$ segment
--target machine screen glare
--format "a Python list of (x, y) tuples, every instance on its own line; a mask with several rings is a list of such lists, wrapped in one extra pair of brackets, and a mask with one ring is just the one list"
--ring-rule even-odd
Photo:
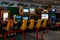
[(16, 16), (16, 21), (21, 21), (21, 16)]
[(24, 12), (29, 12), (29, 10), (27, 9), (23, 9)]
[(28, 17), (24, 16), (26, 17), (23, 17), (23, 20), (28, 20)]
[(8, 17), (8, 12), (3, 12), (3, 21), (7, 21)]
[(34, 13), (35, 11), (35, 9), (34, 8), (30, 8), (30, 13)]
[(52, 11), (55, 11), (55, 9), (52, 9)]
[(42, 14), (41, 17), (41, 19), (48, 19), (48, 14)]

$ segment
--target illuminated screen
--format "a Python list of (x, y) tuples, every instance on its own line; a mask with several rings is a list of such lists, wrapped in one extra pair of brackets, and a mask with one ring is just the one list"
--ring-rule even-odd
[(8, 19), (8, 12), (3, 12), (3, 21), (7, 21)]
[(55, 9), (52, 9), (52, 11), (55, 11)]
[(51, 13), (50, 11), (51, 15), (52, 13), (55, 14), (56, 10), (55, 9), (51, 9)]
[(27, 9), (23, 9), (24, 12), (29, 12), (29, 10)]
[(16, 16), (16, 20), (17, 22), (21, 21), (21, 16)]
[(48, 19), (48, 14), (42, 14), (41, 17), (41, 19)]
[(23, 20), (28, 20), (28, 16), (23, 16)]
[(34, 8), (30, 8), (30, 13), (34, 13), (35, 11), (35, 9)]
[(56, 18), (56, 16), (50, 16), (50, 18)]

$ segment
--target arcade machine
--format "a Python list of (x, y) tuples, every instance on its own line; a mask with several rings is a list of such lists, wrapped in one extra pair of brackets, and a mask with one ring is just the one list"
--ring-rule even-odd
[[(41, 28), (41, 22), (43, 21), (41, 20), (41, 11), (44, 9), (41, 9), (41, 8), (37, 8), (37, 10), (34, 11), (36, 12), (35, 20), (36, 22), (35, 22), (35, 27), (39, 29)], [(38, 10), (38, 11), (37, 10)], [(37, 12), (36, 11), (37, 11)]]
[[(12, 38), (16, 40), (15, 38), (17, 34), (16, 33), (20, 33), (21, 32), (18, 32), (20, 29), (21, 31), (22, 29), (23, 33), (25, 32), (23, 30), (27, 29), (26, 28), (27, 20), (22, 20), (22, 16), (21, 15), (23, 14), (23, 10), (21, 6), (19, 10), (19, 12), (22, 14), (17, 14), (13, 15), (13, 20), (8, 20), (7, 30), (10, 31), (11, 31), (11, 30), (16, 32), (14, 33), (13, 32), (8, 34), (9, 38)], [(24, 40), (24, 38), (21, 39)], [(17, 32), (16, 31), (14, 30), (17, 30)], [(25, 23), (26, 23), (26, 24), (25, 25)], [(10, 25), (10, 26), (9, 27), (9, 25)], [(10, 29), (10, 27), (11, 27), (11, 28)], [(23, 36), (24, 36), (24, 35), (23, 34)]]
[(41, 15), (42, 24), (41, 25), (42, 30), (47, 30), (44, 32), (42, 32), (41, 37), (42, 40), (44, 40), (44, 36), (43, 38), (44, 34), (47, 34), (49, 31), (49, 27), (48, 29), (47, 24), (49, 17), (48, 10), (44, 9), (46, 10), (43, 10), (43, 13)]
[(46, 28), (48, 19), (49, 17), (48, 10), (44, 9), (41, 15), (42, 25), (41, 26), (43, 29)]
[(10, 15), (9, 17), (10, 12), (5, 10), (3, 10), (2, 13), (2, 23), (6, 25), (6, 23), (9, 19)]
[(52, 10), (51, 8), (49, 15), (50, 13), (50, 17), (49, 21), (50, 19), (50, 23), (49, 26), (50, 24), (49, 28), (53, 30), (54, 30), (56, 21), (56, 10), (52, 8)]
[(22, 22), (23, 22), (21, 27), (19, 28), (22, 30), (26, 30), (27, 24), (28, 16), (23, 16), (23, 18)]
[[(23, 21), (21, 28), (21, 30), (26, 30), (27, 24), (27, 22), (29, 18), (28, 15), (29, 17), (28, 13), (29, 15), (29, 9), (27, 8), (23, 8), (22, 11), (24, 11), (20, 14), (22, 14), (22, 23)], [(25, 26), (26, 27), (23, 26), (24, 24)]]
[(34, 19), (30, 19), (29, 21), (30, 23), (28, 27), (29, 29), (33, 29), (34, 25)]
[[(19, 15), (15, 15), (13, 16), (13, 20), (14, 20), (14, 26), (13, 29), (15, 31), (17, 30), (17, 32), (13, 33), (13, 35), (11, 37), (14, 38), (15, 40), (17, 40), (18, 38), (21, 39), (19, 38), (20, 36), (19, 34), (21, 34), (21, 32), (18, 32), (18, 30), (20, 30), (20, 27), (22, 25), (22, 16), (20, 14)], [(18, 36), (19, 35), (19, 37)], [(13, 37), (12, 37), (13, 36)]]
[[(35, 20), (34, 19), (35, 9), (34, 8), (30, 8), (29, 11), (31, 15), (30, 14), (30, 18), (29, 22), (30, 20), (29, 29), (33, 29)], [(31, 26), (30, 27), (30, 25), (31, 25)]]
[(35, 9), (33, 8), (29, 8), (29, 19), (27, 27), (27, 30), (25, 31), (29, 32), (33, 32), (34, 31), (34, 27), (35, 19), (34, 20), (35, 16)]
[[(34, 31), (36, 31), (36, 40), (38, 40), (38, 32), (41, 26), (41, 22), (40, 15), (36, 15), (39, 14), (34, 11), (38, 11), (36, 9), (32, 10), (30, 8), (31, 13), (30, 11), (31, 15), (30, 22), (31, 20), (30, 24), (31, 23), (29, 28), (31, 32)], [(32, 9), (33, 9), (33, 8), (32, 7)]]
[(41, 26), (41, 24), (42, 20), (40, 19), (39, 19), (36, 21), (37, 23), (35, 27), (36, 29), (36, 40), (38, 40), (38, 32)]
[[(1, 25), (2, 29), (1, 32), (4, 37), (4, 33), (8, 32), (7, 31), (7, 30), (3, 28), (6, 28), (8, 19), (9, 19), (9, 16), (10, 12), (4, 9), (4, 10), (1, 11), (1, 19), (2, 17), (1, 21)], [(3, 31), (3, 32), (2, 33), (2, 31)]]
[(30, 9), (26, 8), (20, 7), (20, 11), (19, 9), (20, 13), (21, 17), (22, 15), (22, 26), (21, 24), (20, 28), (22, 31), (22, 40), (25, 40), (25, 31), (27, 27), (27, 24), (29, 17), (28, 18), (29, 10)]
[[(1, 32), (4, 38), (5, 33), (11, 30), (13, 30), (13, 21), (14, 20), (10, 19), (10, 11), (6, 10), (3, 10), (1, 14), (2, 18), (2, 27), (1, 25), (2, 29), (3, 32)], [(11, 34), (7, 34), (7, 37), (11, 36), (9, 35)]]
[(21, 24), (22, 17), (19, 15), (14, 15), (14, 22), (15, 26), (14, 24), (14, 30), (18, 30)]

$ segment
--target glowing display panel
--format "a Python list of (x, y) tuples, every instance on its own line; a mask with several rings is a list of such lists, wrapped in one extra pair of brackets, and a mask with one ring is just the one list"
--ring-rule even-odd
[(56, 16), (50, 16), (50, 18), (56, 18)]
[(21, 16), (16, 16), (16, 20), (17, 22), (21, 21)]
[(51, 11), (55, 11), (55, 9), (51, 9)]
[(8, 12), (3, 12), (3, 21), (7, 21), (8, 19)]
[(25, 13), (29, 12), (29, 10), (27, 9), (23, 9), (24, 14)]
[(48, 19), (48, 14), (42, 14), (41, 17), (42, 21), (44, 19)]
[(28, 20), (28, 16), (23, 16), (23, 20)]
[(56, 12), (56, 10), (55, 9), (51, 9), (50, 14), (55, 14)]
[(35, 9), (34, 8), (30, 8), (30, 13), (34, 13), (35, 11)]

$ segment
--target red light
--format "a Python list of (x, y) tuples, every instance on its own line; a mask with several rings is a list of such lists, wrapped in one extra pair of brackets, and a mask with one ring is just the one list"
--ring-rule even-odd
[(57, 27), (60, 25), (58, 24), (54, 25)]

